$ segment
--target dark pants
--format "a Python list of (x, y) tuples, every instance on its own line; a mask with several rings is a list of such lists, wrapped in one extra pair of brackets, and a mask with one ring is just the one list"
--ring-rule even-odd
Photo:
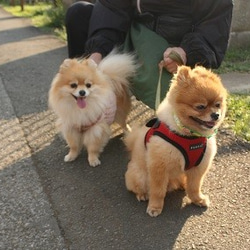
[(67, 35), (68, 47), (68, 54), (69, 58), (71, 58), (80, 57), (84, 55), (85, 49), (85, 44), (87, 40), (88, 36), (89, 21), (92, 13), (93, 8), (93, 4), (88, 3), (88, 2), (81, 1), (75, 3), (69, 7), (66, 14), (65, 23)]

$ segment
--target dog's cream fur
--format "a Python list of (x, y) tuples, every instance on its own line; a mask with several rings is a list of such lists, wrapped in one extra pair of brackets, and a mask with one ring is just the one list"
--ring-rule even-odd
[[(201, 188), (204, 177), (209, 168), (216, 153), (216, 140), (214, 135), (207, 139), (207, 146), (204, 157), (199, 165), (186, 171), (184, 169), (184, 158), (178, 149), (168, 142), (157, 136), (152, 136), (146, 146), (144, 144), (144, 137), (149, 128), (145, 126), (141, 127), (137, 126), (125, 137), (125, 143), (131, 154), (131, 159), (128, 165), (125, 177), (126, 185), (127, 189), (135, 193), (138, 200), (149, 200), (147, 209), (147, 213), (151, 216), (158, 216), (162, 211), (167, 190), (171, 190), (179, 188), (184, 188), (188, 196), (192, 202), (200, 206), (209, 206), (209, 198), (201, 192)], [(191, 136), (191, 130), (203, 136), (208, 137), (213, 134), (223, 121), (226, 110), (226, 100), (227, 92), (223, 86), (219, 77), (210, 71), (202, 67), (198, 66), (192, 70), (189, 67), (181, 66), (173, 78), (169, 91), (166, 97), (160, 105), (156, 113), (159, 120), (167, 124), (172, 131), (176, 131), (179, 135)], [(175, 116), (179, 119), (181, 125), (176, 121)]]
[(131, 102), (129, 94), (129, 79), (135, 72), (136, 68), (133, 55), (129, 54), (120, 54), (113, 52), (103, 59), (98, 66), (92, 59), (84, 59), (80, 60), (74, 59), (66, 59), (60, 67), (58, 74), (53, 79), (49, 93), (49, 105), (57, 115), (58, 119), (57, 123), (70, 149), (69, 153), (64, 158), (65, 161), (73, 161), (79, 154), (83, 146), (87, 147), (89, 164), (94, 167), (100, 164), (99, 156), (105, 146), (109, 140), (111, 132), (110, 126), (113, 121), (118, 122), (125, 131), (126, 129), (126, 119), (131, 107)]

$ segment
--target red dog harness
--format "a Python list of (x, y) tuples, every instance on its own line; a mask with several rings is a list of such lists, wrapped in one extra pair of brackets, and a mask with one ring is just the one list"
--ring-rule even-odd
[(203, 137), (189, 136), (182, 136), (175, 133), (169, 129), (167, 125), (155, 118), (151, 120), (145, 125), (150, 128), (146, 134), (144, 140), (145, 146), (151, 137), (156, 135), (160, 137), (170, 143), (178, 149), (182, 154), (185, 160), (185, 170), (187, 170), (195, 166), (199, 165), (204, 155), (206, 148), (206, 146), (207, 138)]

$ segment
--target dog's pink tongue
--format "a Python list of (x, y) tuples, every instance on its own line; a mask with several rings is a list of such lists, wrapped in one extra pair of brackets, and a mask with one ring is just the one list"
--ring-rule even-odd
[(205, 122), (206, 126), (210, 128), (213, 128), (215, 126), (215, 122), (211, 121), (209, 122)]
[(80, 97), (77, 98), (77, 103), (78, 107), (82, 109), (85, 108), (86, 104), (86, 102), (84, 98)]

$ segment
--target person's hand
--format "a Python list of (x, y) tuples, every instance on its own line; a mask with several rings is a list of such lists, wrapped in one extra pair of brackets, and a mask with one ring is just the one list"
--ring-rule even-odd
[(180, 47), (173, 47), (166, 49), (166, 50), (163, 55), (163, 67), (165, 67), (167, 71), (169, 71), (171, 73), (176, 73), (177, 71), (177, 67), (182, 64), (181, 63), (176, 61), (169, 57), (172, 57), (170, 56), (169, 56), (171, 52), (177, 53), (181, 58), (184, 65), (186, 64), (187, 60), (185, 51)]
[(91, 54), (89, 58), (93, 60), (96, 64), (99, 64), (102, 59), (102, 55), (100, 53), (94, 52), (96, 53)]

